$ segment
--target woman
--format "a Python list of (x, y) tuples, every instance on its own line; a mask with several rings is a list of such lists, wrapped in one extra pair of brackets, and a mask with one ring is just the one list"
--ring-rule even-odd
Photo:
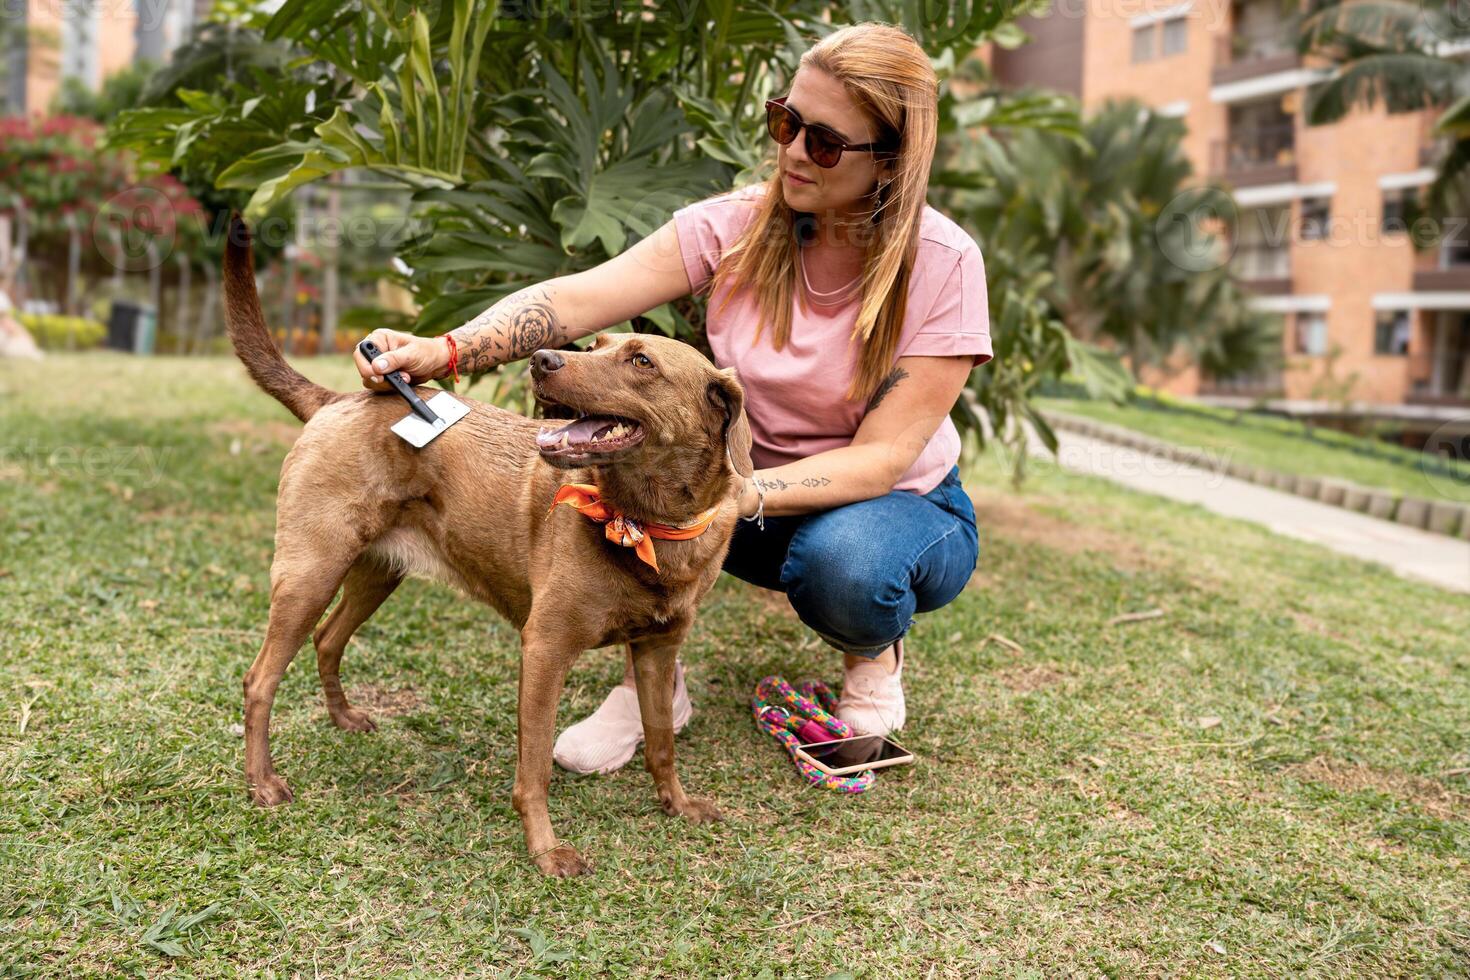
[[(718, 367), (734, 367), (745, 387), (756, 469), (740, 498), (742, 516), (764, 521), (739, 523), (723, 568), (750, 583), (785, 593), (801, 620), (844, 655), (845, 681), (836, 714), (861, 731), (884, 734), (904, 724), (903, 641), (916, 613), (940, 608), (960, 593), (977, 563), (975, 514), (957, 476), (960, 441), (949, 415), (972, 368), (991, 358), (983, 261), (972, 238), (924, 203), (937, 132), (937, 83), (928, 58), (912, 37), (892, 26), (869, 23), (838, 30), (804, 53), (787, 97), (768, 102), (768, 131), (777, 144), (776, 171), (768, 181), (685, 206), (656, 232), (596, 268), (523, 288), (442, 339), (381, 331), (372, 337), (385, 354), (372, 365), (356, 355), (366, 386), (383, 388), (382, 374), (399, 369), (419, 381), (449, 374), (451, 349), (459, 372), (481, 371), (596, 332), (673, 299), (708, 288), (707, 336)], [(630, 760), (643, 736), (630, 663), (624, 680), (594, 714), (563, 732), (556, 743), (556, 761), (575, 772), (610, 772)], [(692, 712), (680, 667), (676, 689), (675, 726), (682, 729)]]

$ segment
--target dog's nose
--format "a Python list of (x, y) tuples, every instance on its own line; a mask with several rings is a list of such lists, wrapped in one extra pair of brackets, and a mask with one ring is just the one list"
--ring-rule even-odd
[(531, 358), (532, 373), (537, 376), (557, 371), (565, 365), (565, 359), (560, 353), (554, 350), (543, 349), (535, 352)]

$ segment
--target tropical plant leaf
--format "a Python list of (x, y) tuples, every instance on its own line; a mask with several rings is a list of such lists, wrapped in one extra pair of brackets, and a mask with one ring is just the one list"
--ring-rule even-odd
[(1069, 372), (1085, 389), (1091, 398), (1119, 403), (1125, 401), (1134, 384), (1133, 378), (1115, 353), (1082, 341), (1064, 332), (1066, 360)]
[[(297, 188), (346, 169), (366, 170), (412, 189), (412, 207), (427, 229), (397, 248), (420, 308), (413, 329), (435, 333), (458, 326), (520, 286), (589, 268), (652, 232), (680, 205), (766, 175), (773, 149), (763, 130), (763, 101), (786, 85), (811, 42), (848, 23), (874, 20), (900, 24), (922, 43), (941, 82), (941, 145), (931, 172), (930, 199), (970, 227), (986, 252), (995, 360), (976, 373), (955, 417), (969, 429), (985, 418), (1001, 440), (1016, 440), (1036, 386), (1068, 369), (1104, 393), (1117, 389), (1117, 358), (1068, 339), (1066, 324), (1089, 336), (1153, 352), (1169, 349), (1201, 300), (1182, 285), (1179, 270), (1151, 264), (1153, 220), (1179, 186), (1177, 163), (1163, 149), (1179, 135), (1159, 121), (1112, 133), (1084, 126), (1073, 101), (1044, 92), (993, 92), (974, 50), (987, 41), (1014, 46), (1024, 37), (1014, 18), (1044, 9), (1046, 0), (926, 2), (922, 0), (691, 0), (667, 4), (621, 4), (563, 19), (471, 0), (418, 5), (406, 0), (285, 0), (273, 13), (200, 36), (176, 74), (181, 105), (142, 110), (120, 119), (111, 136), (159, 168), (191, 168), (223, 187), (251, 192), (249, 214), (286, 201)], [(703, 300), (684, 298), (649, 311), (634, 324), (699, 342)], [(528, 405), (524, 386), (496, 375), (492, 395)], [(1156, 313), (1159, 338), (1128, 335), (1125, 326)], [(949, 81), (980, 82), (980, 97), (959, 99)]]
[(1371, 107), (1381, 102), (1393, 113), (1435, 107), (1450, 96), (1464, 69), (1449, 60), (1418, 52), (1369, 53), (1353, 61), (1309, 88), (1305, 114), (1309, 124), (1316, 125), (1334, 122), (1342, 118), (1355, 106)]

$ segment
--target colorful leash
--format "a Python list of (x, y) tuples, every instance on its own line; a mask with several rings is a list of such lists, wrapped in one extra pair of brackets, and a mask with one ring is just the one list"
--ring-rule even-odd
[(831, 738), (847, 738), (854, 734), (847, 724), (831, 715), (837, 701), (826, 685), (819, 681), (806, 681), (798, 692), (779, 676), (771, 675), (758, 682), (751, 704), (757, 728), (776, 738), (788, 752), (797, 768), (810, 783), (831, 790), (853, 794), (864, 792), (874, 785), (875, 773), (869, 770), (850, 776), (835, 776), (822, 771), (796, 755), (796, 748), (802, 743), (795, 733), (806, 727), (809, 741), (824, 732)]

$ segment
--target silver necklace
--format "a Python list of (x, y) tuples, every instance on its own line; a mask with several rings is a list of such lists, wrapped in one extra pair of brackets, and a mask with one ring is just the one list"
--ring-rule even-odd
[(850, 281), (834, 290), (825, 292), (816, 289), (811, 285), (805, 266), (805, 251), (798, 251), (798, 258), (804, 285), (809, 295), (819, 301), (832, 302), (844, 299), (862, 279), (862, 273)]

